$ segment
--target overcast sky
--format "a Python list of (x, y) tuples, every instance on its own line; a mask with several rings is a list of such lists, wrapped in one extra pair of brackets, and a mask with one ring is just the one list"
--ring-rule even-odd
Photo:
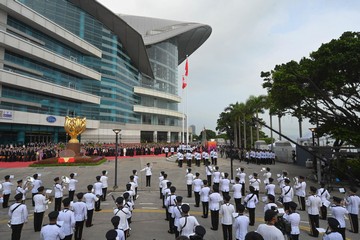
[[(360, 1), (356, 0), (316, 0), (216, 0), (133, 0), (129, 1), (121, 0), (97, 0), (113, 12), (119, 13), (206, 24), (212, 26), (212, 33), (208, 40), (196, 51), (189, 58), (189, 77), (187, 90), (189, 125), (194, 124), (198, 135), (204, 126), (208, 129), (215, 130), (218, 116), (230, 103), (245, 102), (252, 95), (256, 96), (267, 93), (262, 87), (261, 71), (269, 71), (277, 64), (285, 63), (292, 60), (297, 61), (303, 57), (308, 57), (309, 53), (318, 49), (320, 45), (340, 36), (344, 31), (359, 31), (360, 17)], [(282, 121), (282, 132), (295, 140), (298, 136), (297, 120), (286, 116)], [(307, 128), (311, 125), (305, 124), (303, 135), (311, 135)], [(179, 68), (179, 80), (184, 71), (183, 63)], [(277, 121), (274, 117), (274, 128), (278, 129)], [(261, 116), (266, 120), (268, 116)], [(181, 105), (178, 110), (182, 111)]]

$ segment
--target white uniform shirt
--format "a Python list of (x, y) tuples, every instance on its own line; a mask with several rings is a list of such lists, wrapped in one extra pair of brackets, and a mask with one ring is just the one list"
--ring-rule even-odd
[(244, 215), (237, 215), (239, 216), (235, 217), (234, 224), (233, 224), (235, 232), (236, 239), (243, 240), (245, 239), (246, 234), (247, 234), (250, 221), (249, 222), (249, 217)]
[(323, 205), (328, 205), (328, 206), (330, 205), (329, 198), (330, 200), (330, 195), (328, 191), (324, 188), (320, 188), (319, 190), (318, 188), (317, 194), (321, 199)]
[(78, 181), (77, 179), (70, 179), (69, 185), (68, 186), (68, 190), (71, 191), (75, 191), (76, 189), (76, 185)]
[(11, 188), (13, 185), (13, 183), (9, 182), (3, 182), (2, 184), (3, 190), (3, 194), (6, 195), (11, 194)]
[(284, 240), (284, 236), (280, 230), (273, 225), (261, 224), (260, 224), (257, 229), (256, 232), (258, 232), (264, 239), (265, 240)]
[(306, 201), (307, 211), (309, 215), (319, 215), (319, 209), (322, 205), (321, 198), (316, 195), (310, 195)]
[(271, 183), (272, 184), (267, 184), (265, 187), (266, 192), (268, 193), (266, 194), (270, 194), (274, 196), (275, 196), (275, 191), (276, 185)]
[(63, 221), (61, 228), (65, 235), (66, 236), (73, 234), (73, 230), (75, 226), (75, 219), (74, 212), (68, 209), (64, 209), (58, 213), (60, 214), (59, 215), (57, 219), (58, 222)]
[(196, 177), (193, 181), (193, 191), (196, 192), (200, 192), (203, 185), (203, 181), (201, 179), (197, 178)]
[(212, 175), (212, 167), (210, 165), (206, 165), (208, 166), (205, 166), (206, 174), (208, 176)]
[(283, 216), (284, 218), (285, 219), (289, 221), (291, 225), (291, 233), (292, 235), (296, 235), (300, 234), (299, 223), (300, 225), (300, 215), (297, 213), (291, 213), (290, 215), (285, 213)]
[(185, 176), (186, 180), (186, 184), (188, 185), (192, 185), (192, 182), (194, 178), (194, 175), (191, 173), (187, 173)]
[(15, 225), (22, 224), (28, 221), (28, 212), (27, 208), (25, 204), (17, 203), (15, 203), (11, 205), (8, 212), (8, 216), (10, 217), (10, 221), (11, 225)]
[(161, 183), (162, 187), (162, 194), (165, 195), (165, 193), (164, 192), (167, 187), (167, 182), (169, 182), (169, 180), (165, 179), (163, 179)]
[(102, 183), (102, 188), (107, 188), (108, 186), (108, 177), (106, 175), (102, 175), (100, 178), (100, 182)]
[(259, 179), (253, 178), (249, 180), (249, 181), (250, 186), (253, 186), (256, 191), (259, 191), (260, 187), (261, 180)]
[(283, 196), (283, 201), (284, 203), (291, 202), (293, 198), (294, 194), (293, 188), (290, 186), (286, 186), (282, 188), (282, 191), (281, 196)]
[(176, 195), (170, 195), (166, 198), (165, 202), (165, 206), (168, 208), (168, 212), (172, 214), (173, 213), (173, 209), (176, 205)]
[(26, 194), (28, 190), (28, 188), (23, 189), (21, 186), (17, 186), (15, 193), (15, 194), (22, 193), (23, 195), (22, 200), (26, 200)]
[(85, 203), (83, 202), (74, 202), (72, 205), (72, 206), (74, 213), (75, 221), (83, 221), (87, 219), (87, 208)]
[(345, 219), (345, 215), (349, 214), (348, 213), (347, 209), (341, 206), (332, 206), (331, 210), (333, 217), (337, 219), (338, 220), (340, 224), (340, 228), (345, 228), (346, 226)]
[(214, 192), (209, 195), (209, 209), (213, 211), (218, 211), (220, 208), (220, 203), (223, 199), (219, 192)]
[(134, 179), (135, 187), (138, 187), (138, 178), (140, 178), (136, 175), (132, 175), (134, 176)]
[(147, 176), (151, 176), (152, 174), (152, 168), (147, 166), (148, 167), (146, 167), (140, 171), (145, 171), (145, 175)]
[(44, 212), (46, 209), (47, 203), (48, 205), (48, 200), (46, 200), (46, 197), (42, 194), (39, 193), (34, 195), (33, 200), (35, 204), (34, 208), (34, 212), (37, 213)]
[(221, 173), (219, 171), (215, 171), (214, 173), (213, 171), (213, 182), (215, 183), (219, 183), (220, 181)]
[(238, 172), (237, 174), (239, 177), (240, 181), (238, 182), (242, 183), (245, 183), (246, 181), (246, 173), (244, 172)]
[(221, 205), (219, 213), (222, 215), (221, 220), (221, 224), (228, 225), (232, 225), (233, 216), (231, 215), (236, 212), (235, 211), (234, 205), (230, 204), (231, 203), (226, 203)]
[(93, 210), (95, 205), (95, 202), (99, 200), (98, 199), (95, 194), (91, 193), (87, 193), (83, 195), (87, 209), (88, 210)]
[(306, 195), (306, 182), (302, 181), (304, 182), (300, 182), (295, 186), (296, 190), (296, 196), (305, 197)]
[(41, 185), (42, 187), (42, 181), (39, 179), (35, 179), (32, 184), (32, 193), (37, 193), (38, 191), (38, 189)]
[(54, 194), (55, 198), (59, 198), (63, 197), (63, 186), (61, 184), (57, 183), (54, 185), (54, 189), (55, 193)]
[(209, 202), (210, 187), (206, 186), (202, 188), (201, 187), (200, 196), (201, 202)]
[(162, 188), (162, 182), (164, 178), (162, 175), (159, 177), (159, 188)]
[(359, 211), (360, 201), (360, 197), (355, 195), (352, 195), (347, 198), (345, 202), (346, 202), (346, 206), (349, 213), (352, 214), (358, 215)]
[(259, 202), (256, 194), (251, 193), (249, 194), (245, 197), (244, 202), (246, 202), (246, 207), (249, 208), (255, 208), (257, 203)]
[(343, 239), (342, 235), (338, 232), (330, 232), (332, 233), (324, 234), (323, 239), (324, 240), (343, 240)]
[(276, 203), (267, 203), (264, 207), (264, 214), (267, 210), (271, 210), (273, 206), (274, 207), (277, 209), (278, 207)]
[(195, 227), (199, 225), (198, 221), (197, 220), (194, 216), (185, 216), (187, 217), (182, 217), (179, 219), (179, 223), (178, 230), (180, 234), (181, 235), (189, 237), (189, 236), (194, 235), (194, 233)]
[(241, 194), (242, 186), (242, 185), (238, 183), (237, 183), (232, 186), (233, 196), (234, 199), (238, 199), (242, 198), (242, 192)]
[(119, 229), (115, 229), (115, 230), (117, 233), (117, 235), (116, 240), (125, 240), (125, 236), (124, 231)]
[(97, 182), (93, 184), (94, 190), (94, 194), (97, 196), (102, 196), (102, 189), (103, 187), (102, 182)]
[(127, 208), (124, 208), (120, 209), (114, 209), (114, 215), (119, 216), (120, 218), (120, 222), (118, 228), (119, 229), (126, 231), (128, 229), (129, 229), (128, 221), (127, 220), (128, 216), (132, 216), (130, 215), (130, 211)]
[(171, 214), (172, 218), (174, 218), (174, 226), (178, 227), (179, 225), (179, 220), (182, 216), (181, 206), (177, 205), (179, 206), (175, 206), (173, 209), (172, 216)]
[(229, 192), (230, 190), (230, 180), (226, 178), (222, 179), (220, 179), (220, 190), (223, 192)]
[(271, 172), (267, 172), (263, 174), (264, 178), (264, 182), (263, 180), (264, 184), (269, 184), (269, 178), (271, 178)]
[(48, 225), (44, 225), (46, 226), (42, 227), (40, 235), (40, 239), (45, 240), (60, 240), (66, 237), (65, 236), (65, 235), (61, 229), (61, 226), (60, 226), (56, 224), (50, 224)]

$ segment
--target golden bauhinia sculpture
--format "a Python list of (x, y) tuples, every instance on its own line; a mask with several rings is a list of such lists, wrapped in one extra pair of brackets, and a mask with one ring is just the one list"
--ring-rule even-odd
[(78, 116), (74, 118), (66, 116), (65, 118), (65, 122), (64, 127), (65, 131), (69, 134), (71, 138), (69, 141), (69, 143), (79, 143), (79, 141), (76, 137), (86, 130), (86, 118), (82, 118)]

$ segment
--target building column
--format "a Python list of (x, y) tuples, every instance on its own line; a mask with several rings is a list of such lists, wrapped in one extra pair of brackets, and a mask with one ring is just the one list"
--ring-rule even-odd
[(153, 134), (153, 140), (156, 144), (157, 142), (157, 131), (154, 131)]
[(54, 133), (53, 134), (53, 143), (57, 144), (58, 142), (59, 132), (58, 134), (58, 129), (55, 129)]
[(171, 133), (169, 130), (167, 133), (167, 143), (170, 143), (171, 141)]
[(25, 144), (25, 131), (20, 131), (18, 132), (17, 133), (17, 143)]
[(182, 138), (182, 133), (180, 132), (178, 132), (178, 140), (181, 144)]

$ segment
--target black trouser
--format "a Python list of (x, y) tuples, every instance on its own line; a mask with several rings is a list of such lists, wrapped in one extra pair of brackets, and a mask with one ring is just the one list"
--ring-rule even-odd
[(298, 199), (300, 206), (301, 204), (301, 210), (305, 211), (305, 197), (299, 196), (298, 195)]
[(165, 153), (166, 159), (168, 156), (168, 152)]
[(237, 213), (239, 209), (240, 208), (241, 202), (242, 199), (240, 198), (234, 198), (236, 210)]
[(8, 207), (9, 197), (10, 199), (10, 194), (6, 194), (6, 196), (4, 193), (3, 197), (3, 201), (2, 206), (3, 208), (7, 208)]
[(107, 187), (106, 188), (102, 188), (102, 201), (106, 201)]
[(219, 220), (219, 210), (212, 210), (210, 211), (211, 215), (211, 220), (212, 230), (218, 230)]
[(226, 192), (222, 191), (222, 193), (223, 197), (228, 196), (229, 196), (229, 192)]
[(175, 238), (176, 240), (178, 236), (179, 237), (180, 234), (176, 226), (173, 228), (175, 229), (174, 234), (175, 232)]
[(322, 205), (320, 209), (321, 214), (321, 218), (322, 220), (326, 220), (327, 218), (327, 207), (323, 205)]
[(214, 158), (214, 164), (217, 165), (217, 158)]
[(345, 232), (346, 228), (338, 228), (338, 230), (337, 231), (342, 235), (343, 239), (344, 240), (346, 240)]
[(69, 196), (68, 196), (71, 202), (72, 200), (73, 202), (75, 190), (69, 190)]
[(37, 232), (41, 231), (42, 225), (43, 220), (44, 212), (34, 212), (34, 231)]
[(195, 200), (195, 207), (199, 207), (200, 205), (200, 192), (194, 192)]
[(245, 183), (241, 183), (242, 187), (241, 192), (243, 197), (244, 195), (245, 197)]
[(169, 233), (174, 233), (174, 221), (175, 219), (170, 216), (173, 214), (169, 213), (168, 212), (169, 226)]
[(283, 202), (283, 205), (285, 210), (289, 210), (289, 203), (291, 202)]
[(200, 167), (200, 159), (196, 159), (196, 166)]
[(208, 217), (209, 206), (209, 202), (202, 202), (203, 212), (203, 217), (206, 218)]
[(95, 211), (100, 211), (101, 200), (102, 196), (99, 196), (98, 202), (97, 200), (95, 203)]
[(298, 240), (299, 238), (299, 234), (295, 235), (291, 234), (290, 237), (291, 240)]
[(223, 239), (226, 240), (232, 240), (232, 225), (228, 225), (222, 224), (223, 235)]
[(358, 233), (359, 231), (358, 216), (357, 214), (353, 214), (349, 213), (349, 220), (351, 225), (351, 229), (354, 233)]
[(182, 167), (183, 161), (184, 160), (179, 160), (178, 162), (178, 166), (181, 167)]
[(151, 175), (147, 175), (146, 178), (146, 187), (150, 187), (151, 185)]
[(219, 183), (215, 183), (214, 181), (213, 185), (218, 187), (216, 188), (219, 189)]
[(214, 159), (215, 158), (211, 157), (211, 161), (212, 165), (216, 165), (214, 163)]
[(11, 240), (20, 240), (21, 238), (21, 232), (23, 227), (23, 223), (21, 224), (11, 225), (12, 231)]
[(212, 184), (212, 175), (207, 175), (208, 186), (211, 186)]
[(187, 166), (190, 167), (191, 167), (192, 160), (190, 159), (191, 160), (187, 160)]
[(246, 208), (248, 209), (249, 217), (249, 224), (250, 226), (254, 226), (255, 222), (255, 208)]
[(312, 236), (317, 237), (319, 236), (319, 233), (317, 229), (315, 229), (319, 227), (319, 215), (310, 215), (309, 213), (308, 217), (309, 215), (309, 222), (311, 234)]
[(76, 221), (75, 228), (75, 237), (74, 235), (75, 240), (82, 240), (82, 234), (84, 225), (84, 221)]
[(66, 237), (61, 240), (72, 240), (72, 235), (74, 234), (69, 235), (65, 236)]
[(138, 188), (138, 187), (135, 187), (135, 195), (133, 197), (134, 202), (137, 198)]
[(164, 198), (163, 197), (162, 192), (162, 188), (159, 188), (160, 194), (160, 199)]
[[(169, 221), (170, 217), (169, 219), (169, 215), (168, 208), (165, 207), (166, 213), (165, 211), (165, 216), (166, 216), (165, 220)], [(171, 217), (171, 214), (170, 215)]]
[(87, 214), (86, 227), (91, 227), (92, 223), (92, 221), (94, 209), (90, 209), (92, 210), (87, 210)]
[(61, 207), (62, 197), (58, 198), (55, 198), (55, 202), (54, 211), (61, 211)]
[(191, 185), (187, 185), (187, 189), (188, 195), (186, 196), (191, 198), (192, 196), (192, 185), (190, 184)]

